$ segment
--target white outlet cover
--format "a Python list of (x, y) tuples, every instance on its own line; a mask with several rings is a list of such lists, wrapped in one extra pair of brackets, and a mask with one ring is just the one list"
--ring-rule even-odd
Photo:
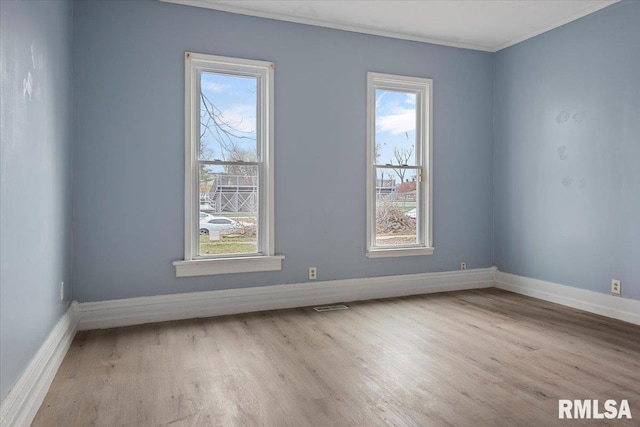
[(620, 280), (614, 279), (612, 279), (611, 282), (611, 292), (615, 294), (621, 294), (621, 284)]

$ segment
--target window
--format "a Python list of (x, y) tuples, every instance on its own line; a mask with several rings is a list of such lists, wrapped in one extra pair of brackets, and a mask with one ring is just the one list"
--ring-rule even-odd
[(367, 122), (367, 256), (371, 258), (414, 255), (427, 255), (433, 253), (432, 241), (431, 154), (432, 80), (428, 79), (375, 73), (368, 73)]
[[(231, 224), (231, 220), (221, 218), (219, 219), (214, 219), (210, 221), (209, 222), (213, 224)], [(252, 240), (252, 247), (253, 245), (253, 241), (255, 241), (255, 238), (250, 240)]]
[(174, 262), (177, 277), (259, 271), (280, 270), (283, 256), (274, 255), (273, 193), (273, 64), (269, 62), (240, 59), (192, 53), (185, 53), (185, 141), (185, 259)]

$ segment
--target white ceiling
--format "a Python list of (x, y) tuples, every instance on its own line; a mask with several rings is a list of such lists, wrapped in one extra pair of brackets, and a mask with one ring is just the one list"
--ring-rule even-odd
[(493, 52), (512, 45), (584, 16), (618, 1), (614, 0), (373, 0), (175, 0), (161, 0), (170, 2), (256, 16), (358, 32)]

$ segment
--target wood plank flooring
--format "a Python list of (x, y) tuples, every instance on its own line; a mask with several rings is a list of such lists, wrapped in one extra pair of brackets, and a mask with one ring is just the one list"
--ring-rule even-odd
[[(321, 313), (305, 308), (155, 324), (78, 333), (33, 424), (38, 426), (469, 426), (640, 425), (640, 327), (496, 289), (486, 289), (352, 303), (349, 310)], [(558, 399), (628, 399), (634, 420), (558, 420)]]

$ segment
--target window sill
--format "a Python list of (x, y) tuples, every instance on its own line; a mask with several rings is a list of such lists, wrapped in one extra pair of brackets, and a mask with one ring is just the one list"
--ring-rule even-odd
[(367, 258), (380, 258), (393, 257), (414, 256), (418, 256), (431, 255), (434, 251), (434, 247), (422, 247), (418, 248), (408, 248), (386, 249), (369, 249), (366, 253)]
[(282, 268), (282, 261), (285, 257), (281, 255), (274, 256), (261, 256), (243, 257), (214, 259), (182, 260), (173, 262), (176, 272), (176, 277), (186, 277), (225, 274), (270, 271), (280, 271)]

